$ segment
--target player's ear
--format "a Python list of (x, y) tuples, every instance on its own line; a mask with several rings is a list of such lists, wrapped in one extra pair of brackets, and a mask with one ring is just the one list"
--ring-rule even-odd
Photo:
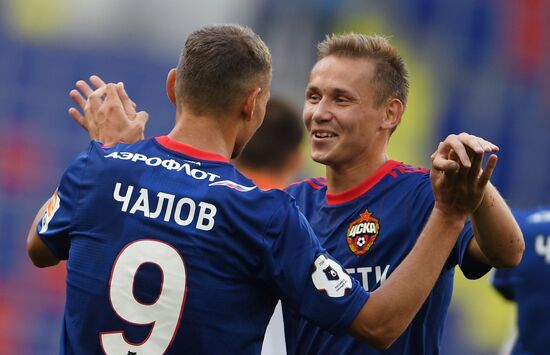
[(246, 97), (242, 108), (242, 113), (241, 113), (244, 119), (248, 121), (252, 119), (254, 114), (254, 111), (256, 107), (256, 103), (259, 95), (262, 89), (258, 87), (250, 91)]
[(402, 115), (404, 111), (404, 105), (401, 100), (395, 98), (391, 98), (386, 104), (384, 109), (385, 113), (382, 123), (382, 128), (388, 129), (392, 129), (396, 127), (400, 123)]
[(167, 76), (166, 83), (166, 89), (167, 95), (171, 102), (175, 105), (176, 105), (175, 85), (176, 85), (176, 68), (172, 68), (169, 72)]

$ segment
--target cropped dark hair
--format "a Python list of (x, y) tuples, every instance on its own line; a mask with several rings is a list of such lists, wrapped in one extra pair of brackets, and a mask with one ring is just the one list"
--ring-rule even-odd
[(238, 162), (244, 166), (249, 168), (274, 170), (282, 168), (294, 152), (298, 150), (304, 133), (304, 126), (300, 114), (291, 104), (277, 97), (271, 97), (267, 105), (265, 118), (262, 125), (248, 143), (239, 157)]
[(176, 99), (178, 105), (183, 105), (197, 114), (205, 112), (217, 114), (230, 110), (235, 106), (251, 87), (261, 87), (267, 91), (270, 82), (272, 61), (271, 55), (268, 48), (258, 35), (249, 28), (245, 26), (230, 24), (207, 26), (192, 32), (187, 39), (178, 64), (176, 79)]

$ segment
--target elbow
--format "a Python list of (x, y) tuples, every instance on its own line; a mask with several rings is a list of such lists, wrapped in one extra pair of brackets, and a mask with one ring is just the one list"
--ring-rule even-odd
[(371, 293), (369, 299), (360, 312), (348, 330), (350, 334), (358, 340), (371, 346), (379, 350), (385, 350), (391, 347), (394, 342), (398, 339), (408, 326), (416, 313), (407, 312), (407, 308), (392, 306), (393, 302), (382, 294), (375, 292)]
[(515, 267), (519, 265), (522, 259), (525, 249), (525, 244), (523, 235), (521, 231), (518, 226), (517, 230), (511, 237), (512, 242), (511, 243), (513, 247), (510, 248), (510, 254), (507, 259), (507, 263), (502, 267), (511, 268)]
[(525, 249), (525, 245), (524, 242), (523, 237), (520, 238), (521, 242), (518, 246), (510, 259), (510, 261), (506, 267), (512, 268), (513, 267), (517, 267), (520, 263), (523, 257)]
[(27, 253), (33, 265), (39, 268), (43, 268), (53, 266), (59, 263), (59, 259), (56, 258), (50, 255), (45, 255), (41, 249), (32, 243), (27, 243)]
[(379, 350), (386, 350), (397, 340), (404, 330), (404, 327), (396, 326), (389, 324), (392, 322), (387, 322), (381, 321), (374, 325), (367, 326), (365, 323), (361, 328), (356, 330), (352, 335), (358, 340), (371, 346)]
[(522, 231), (516, 222), (516, 228), (514, 228), (509, 238), (511, 246), (509, 249), (510, 250), (508, 258), (506, 263), (501, 267), (511, 268), (515, 267), (519, 265), (522, 259), (525, 249), (525, 243)]
[(515, 252), (510, 254), (507, 258), (503, 259), (499, 262), (494, 264), (493, 266), (498, 269), (503, 268), (513, 268), (517, 267), (520, 263), (522, 259), (524, 250), (524, 246), (523, 248)]
[(39, 268), (44, 268), (56, 265), (58, 263), (47, 263), (43, 261), (34, 259), (31, 259), (33, 265)]
[(522, 259), (525, 249), (525, 245), (522, 233), (520, 231), (519, 234), (511, 236), (511, 247), (506, 248), (506, 253), (497, 258), (495, 257), (491, 265), (497, 268), (512, 268), (517, 267), (520, 263)]
[(392, 344), (397, 340), (398, 336), (396, 337), (389, 336), (388, 334), (385, 334), (375, 338), (370, 338), (372, 339), (368, 342), (370, 346), (374, 347), (378, 350), (385, 350), (389, 349)]
[(39, 257), (33, 256), (30, 253), (29, 256), (33, 265), (39, 268), (44, 268), (56, 265), (59, 263), (59, 260), (53, 260), (51, 259), (47, 260)]

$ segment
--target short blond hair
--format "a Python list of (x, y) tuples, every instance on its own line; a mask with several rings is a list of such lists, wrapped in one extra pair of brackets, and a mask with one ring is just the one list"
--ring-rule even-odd
[(328, 35), (324, 41), (318, 44), (318, 59), (320, 60), (331, 55), (340, 57), (355, 58), (364, 58), (373, 61), (375, 68), (372, 83), (377, 90), (375, 94), (375, 106), (378, 107), (391, 97), (398, 98), (405, 106), (407, 101), (409, 85), (408, 71), (402, 58), (391, 44), (387, 38), (379, 35), (368, 35), (353, 33), (347, 33), (343, 34), (334, 34)]

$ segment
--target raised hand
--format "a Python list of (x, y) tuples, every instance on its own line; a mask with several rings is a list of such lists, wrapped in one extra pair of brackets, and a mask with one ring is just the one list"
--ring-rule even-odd
[(483, 154), (497, 152), (499, 148), (490, 142), (478, 137), (463, 132), (459, 135), (450, 135), (441, 143), (431, 157), (432, 161), (432, 169), (430, 174), (435, 200), (435, 207), (447, 214), (457, 214), (463, 216), (471, 215), (480, 204), (483, 198), (487, 184), (493, 172), (497, 162), (497, 155), (491, 154), (484, 169), (482, 170)]
[(136, 112), (136, 105), (129, 97), (126, 92), (122, 83), (114, 84), (107, 84), (99, 77), (94, 75), (89, 78), (91, 83), (96, 88), (95, 91), (83, 80), (79, 80), (76, 84), (76, 89), (71, 90), (70, 96), (84, 114), (74, 107), (69, 108), (69, 115), (81, 126), (89, 133), (91, 139), (97, 140), (106, 145), (113, 145), (119, 142), (132, 143), (144, 138), (144, 131), (146, 123), (148, 119), (148, 113), (144, 111)]

